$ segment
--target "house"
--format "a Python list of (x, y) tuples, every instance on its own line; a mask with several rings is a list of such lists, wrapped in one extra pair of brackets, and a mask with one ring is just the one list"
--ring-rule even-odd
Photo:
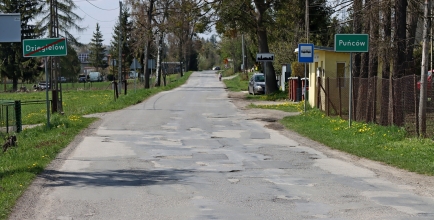
[[(334, 92), (341, 89), (347, 91), (349, 87), (349, 83), (344, 80), (343, 78), (349, 78), (350, 74), (350, 53), (346, 52), (335, 52), (334, 48), (330, 47), (314, 46), (314, 63), (307, 63), (308, 67), (308, 72), (307, 77), (309, 78), (308, 101), (311, 106), (322, 109), (326, 109), (325, 93), (327, 93), (326, 89), (326, 83), (327, 78), (342, 78), (336, 85), (330, 86), (330, 84), (327, 88), (328, 90)], [(345, 103), (340, 103), (343, 105), (348, 105), (348, 101)], [(296, 50), (298, 53), (298, 48)], [(329, 95), (328, 97), (333, 97)], [(323, 100), (319, 102), (318, 100)]]

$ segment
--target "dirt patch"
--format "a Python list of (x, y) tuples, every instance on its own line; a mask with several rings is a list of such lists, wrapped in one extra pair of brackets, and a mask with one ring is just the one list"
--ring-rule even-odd
[(264, 127), (275, 130), (287, 137), (295, 140), (301, 144), (322, 152), (329, 157), (338, 159), (355, 164), (357, 166), (366, 168), (374, 172), (377, 176), (385, 179), (398, 185), (405, 185), (419, 195), (431, 197), (434, 197), (434, 176), (428, 176), (415, 173), (389, 166), (385, 164), (375, 161), (373, 161), (336, 150), (305, 137), (293, 131), (287, 129), (278, 122), (283, 118), (289, 116), (297, 115), (299, 113), (291, 113), (275, 110), (251, 108), (247, 106), (251, 104), (264, 105), (278, 104), (283, 102), (248, 100), (246, 98), (246, 92), (228, 92), (228, 96), (233, 104), (238, 108), (246, 115), (248, 120), (257, 120), (265, 123)]

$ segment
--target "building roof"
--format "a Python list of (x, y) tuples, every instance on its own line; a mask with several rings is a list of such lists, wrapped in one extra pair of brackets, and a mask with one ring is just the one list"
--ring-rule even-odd
[[(317, 46), (314, 45), (314, 50), (318, 50), (329, 51), (334, 51), (334, 48), (333, 47)], [(298, 53), (298, 46), (294, 51), (294, 53)]]

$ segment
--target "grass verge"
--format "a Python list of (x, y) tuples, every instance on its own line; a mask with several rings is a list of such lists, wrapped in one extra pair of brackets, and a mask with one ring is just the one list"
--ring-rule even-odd
[[(46, 115), (45, 104), (37, 108), (33, 105), (26, 106), (23, 110), (22, 116), (24, 124), (36, 124), (40, 123), (44, 125), (28, 129), (24, 129), (21, 133), (17, 133), (18, 147), (12, 147), (5, 152), (0, 154), (0, 219), (6, 220), (16, 201), (31, 183), (36, 176), (41, 173), (44, 169), (56, 156), (60, 152), (84, 129), (97, 119), (95, 118), (86, 118), (81, 116), (88, 114), (100, 112), (106, 112), (121, 109), (131, 105), (139, 103), (151, 96), (160, 92), (170, 90), (185, 83), (192, 72), (188, 72), (181, 78), (176, 79), (166, 86), (147, 89), (140, 88), (135, 91), (132, 89), (128, 90), (127, 95), (120, 95), (118, 99), (114, 100), (113, 91), (109, 90), (81, 91), (68, 91), (63, 93), (64, 115), (52, 114), (50, 122), (50, 130), (46, 125)], [(2, 99), (15, 100), (27, 100), (42, 99), (46, 96), (44, 92), (37, 93), (6, 93), (2, 94)]]
[[(369, 159), (381, 162), (396, 167), (410, 171), (431, 176), (434, 175), (434, 143), (432, 139), (413, 138), (409, 138), (404, 128), (393, 126), (383, 126), (358, 122), (353, 122), (350, 128), (348, 121), (337, 117), (328, 117), (321, 111), (308, 107), (306, 112), (296, 116), (286, 117), (280, 121), (285, 127), (294, 131), (308, 138), (319, 142), (331, 148)], [(298, 111), (303, 113), (304, 107), (304, 101), (297, 103), (286, 103), (274, 105), (260, 105), (250, 104), (249, 107), (256, 108), (273, 109), (291, 112)], [(286, 98), (288, 94), (281, 94), (277, 93), (270, 95), (254, 96), (246, 94), (246, 99), (267, 100), (277, 100)], [(231, 86), (227, 88), (232, 91), (241, 91), (246, 82), (236, 78), (223, 81)]]

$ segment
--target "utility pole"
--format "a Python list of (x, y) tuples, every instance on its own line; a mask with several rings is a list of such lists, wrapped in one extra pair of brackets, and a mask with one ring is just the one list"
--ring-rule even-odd
[(419, 123), (418, 127), (419, 133), (418, 131), (419, 136), (426, 136), (426, 115), (427, 93), (427, 82), (428, 60), (428, 45), (430, 45), (428, 33), (431, 28), (431, 18), (429, 17), (430, 13), (431, 5), (431, 0), (425, 0), (424, 7), (424, 13), (423, 36), (422, 58), (421, 69), (421, 74), (420, 93), (419, 108), (418, 117)]
[[(62, 96), (58, 86), (58, 79), (59, 73), (58, 69), (59, 67), (59, 63), (58, 59), (54, 57), (50, 57), (49, 60), (48, 65), (50, 65), (50, 73), (51, 71), (50, 77), (46, 78), (46, 86), (50, 85), (52, 92), (52, 112), (63, 112), (62, 102), (61, 98)], [(49, 38), (59, 38), (59, 33), (58, 10), (58, 4), (57, 0), (50, 0), (50, 17), (49, 34)]]
[[(306, 34), (306, 43), (309, 43), (309, 0), (306, 0), (305, 18)], [(304, 112), (306, 112), (307, 99), (306, 101), (307, 91), (306, 87), (307, 85), (307, 63), (305, 63), (305, 67), (304, 81), (303, 91), (304, 97), (303, 96), (304, 102)], [(312, 52), (314, 52), (313, 50)]]
[(305, 7), (306, 7), (305, 10), (305, 21), (306, 29), (305, 27), (306, 31), (306, 43), (309, 43), (309, 0), (306, 0)]
[(122, 86), (122, 45), (121, 47), (122, 43), (122, 3), (123, 2), (119, 1), (119, 5), (120, 9), (119, 14), (119, 31), (118, 48), (119, 52), (118, 65), (118, 88), (119, 94), (121, 94)]
[(242, 33), (242, 61), (243, 68), (242, 70), (244, 74), (245, 72), (246, 67), (245, 64), (245, 58), (244, 43), (244, 36)]

